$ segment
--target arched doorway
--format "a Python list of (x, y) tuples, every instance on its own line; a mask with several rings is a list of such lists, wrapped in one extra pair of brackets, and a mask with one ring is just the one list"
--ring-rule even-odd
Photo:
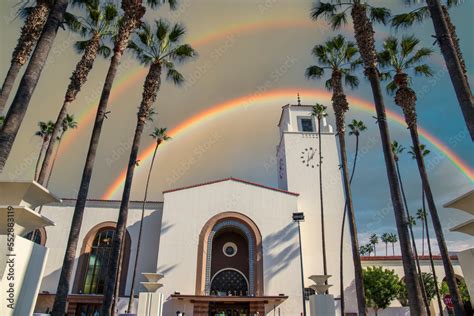
[(196, 288), (196, 295), (211, 295), (212, 281), (218, 272), (228, 269), (233, 269), (237, 271), (247, 279), (247, 291), (243, 296), (263, 296), (263, 271), (262, 238), (259, 230), (255, 223), (249, 218), (241, 213), (233, 212), (225, 212), (216, 215), (210, 219), (204, 226), (199, 237)]

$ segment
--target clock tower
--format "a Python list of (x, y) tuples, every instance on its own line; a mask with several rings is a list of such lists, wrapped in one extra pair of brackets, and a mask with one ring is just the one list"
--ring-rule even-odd
[[(332, 276), (327, 283), (334, 285), (328, 290), (336, 299), (336, 304), (339, 305), (340, 289), (339, 266), (341, 229), (345, 200), (343, 190), (338, 151), (336, 145), (336, 139), (332, 126), (328, 124), (324, 117), (321, 121), (321, 140), (318, 136), (317, 118), (312, 115), (313, 107), (308, 105), (284, 105), (282, 109), (280, 120), (278, 124), (280, 137), (277, 147), (278, 177), (279, 188), (300, 194), (298, 201), (298, 212), (305, 212), (305, 221), (301, 223), (302, 245), (305, 287), (309, 286), (312, 282), (307, 278), (312, 275), (324, 275), (323, 262), (321, 212), (319, 171), (322, 166), (325, 241), (327, 274)], [(349, 230), (345, 224), (344, 241), (344, 280), (346, 311), (356, 310), (353, 285), (354, 275)], [(319, 164), (319, 145), (321, 141), (322, 165)]]

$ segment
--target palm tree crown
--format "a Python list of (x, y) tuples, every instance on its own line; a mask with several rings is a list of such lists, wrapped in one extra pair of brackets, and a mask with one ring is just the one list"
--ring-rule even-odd
[(153, 139), (155, 139), (158, 144), (160, 144), (163, 142), (171, 139), (172, 138), (167, 135), (167, 128), (159, 128), (155, 127), (153, 131), (150, 135)]
[(171, 79), (176, 84), (181, 84), (184, 80), (183, 76), (175, 68), (175, 62), (181, 62), (197, 55), (194, 49), (188, 44), (181, 44), (180, 42), (185, 32), (184, 26), (180, 24), (174, 24), (172, 27), (165, 21), (162, 19), (155, 21), (155, 29), (154, 33), (148, 24), (144, 24), (138, 34), (138, 41), (130, 41), (129, 48), (133, 50), (136, 56), (141, 63), (147, 65), (153, 64), (163, 66), (167, 69), (167, 79)]
[[(427, 156), (431, 151), (423, 144), (421, 144), (420, 147), (421, 152), (423, 157)], [(410, 150), (408, 152), (415, 161), (416, 157), (413, 146), (410, 146)]]
[(351, 123), (348, 124), (349, 130), (350, 128), (349, 135), (354, 135), (358, 137), (363, 130), (364, 132), (367, 128), (364, 123), (363, 121), (360, 121), (353, 119)]
[(74, 115), (70, 115), (68, 113), (64, 119), (63, 118), (62, 125), (62, 134), (63, 134), (68, 130), (77, 128), (78, 124), (77, 121), (75, 121)]
[(43, 141), (47, 141), (47, 140), (51, 134), (54, 127), (54, 123), (51, 121), (46, 122), (40, 121), (38, 124), (39, 129), (35, 132), (35, 136), (37, 136), (41, 137)]
[(391, 145), (393, 155), (396, 162), (399, 160), (399, 156), (405, 149), (405, 147), (397, 142), (398, 141), (393, 141)]
[(318, 120), (322, 119), (323, 117), (327, 117), (328, 114), (326, 112), (327, 107), (321, 104), (317, 103), (316, 104), (313, 108), (312, 115), (316, 117), (317, 117)]
[(419, 40), (413, 36), (404, 36), (400, 42), (394, 37), (390, 37), (385, 40), (383, 46), (383, 50), (378, 54), (378, 58), (381, 68), (383, 69), (382, 78), (386, 79), (394, 77), (387, 86), (387, 92), (392, 93), (400, 86), (404, 84), (403, 80), (409, 80), (406, 77), (406, 73), (410, 71), (417, 75), (432, 76), (431, 66), (422, 62), (433, 53), (432, 49), (423, 47), (418, 49)]

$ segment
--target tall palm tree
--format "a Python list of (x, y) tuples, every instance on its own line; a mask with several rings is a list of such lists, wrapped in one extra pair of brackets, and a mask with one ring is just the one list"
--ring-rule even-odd
[(373, 246), (374, 256), (376, 256), (376, 247), (379, 241), (379, 239), (378, 235), (374, 233), (374, 234), (371, 235), (369, 239), (369, 243)]
[(82, 53), (82, 56), (71, 76), (69, 85), (65, 94), (62, 106), (58, 114), (55, 124), (52, 138), (46, 151), (38, 181), (41, 185), (45, 181), (51, 161), (56, 138), (60, 133), (64, 119), (65, 119), (71, 104), (76, 98), (86, 80), (92, 68), (97, 56), (100, 55), (106, 58), (111, 54), (111, 50), (103, 41), (116, 33), (117, 19), (118, 12), (116, 6), (111, 2), (101, 4), (101, 1), (95, 0), (81, 0), (81, 5), (84, 9), (83, 16), (77, 17), (70, 15), (67, 16), (68, 24), (72, 30), (80, 33), (85, 39), (75, 43), (75, 47), (78, 53)]
[(109, 315), (111, 312), (111, 306), (120, 253), (122, 238), (125, 232), (128, 213), (128, 207), (132, 184), (142, 133), (146, 122), (156, 98), (161, 85), (161, 78), (163, 69), (166, 69), (166, 78), (172, 80), (174, 84), (179, 85), (183, 83), (184, 79), (182, 75), (175, 67), (175, 62), (183, 62), (197, 55), (194, 49), (188, 44), (182, 44), (181, 41), (185, 34), (185, 28), (180, 24), (175, 24), (172, 26), (163, 20), (156, 20), (154, 31), (147, 23), (143, 25), (137, 36), (137, 40), (130, 42), (129, 48), (133, 50), (139, 61), (143, 64), (149, 66), (148, 73), (145, 80), (143, 91), (142, 99), (137, 116), (137, 122), (128, 165), (116, 229), (112, 244), (111, 259), (109, 263), (107, 282), (102, 309), (103, 315)]
[(390, 233), (389, 236), (389, 243), (393, 244), (392, 245), (392, 253), (393, 257), (395, 255), (394, 248), (395, 243), (399, 242), (398, 241), (398, 237), (397, 234), (393, 233)]
[[(46, 187), (48, 187), (54, 167), (57, 158), (61, 143), (64, 137), (64, 135), (68, 130), (77, 128), (77, 121), (75, 121), (74, 115), (70, 115), (68, 113), (64, 119), (63, 118), (60, 136), (58, 137), (58, 141), (53, 159), (52, 160), (51, 166), (46, 182)], [(52, 135), (55, 132), (53, 131)]]
[(327, 116), (326, 109), (328, 108), (322, 104), (316, 103), (317, 104), (313, 107), (312, 116), (315, 116), (317, 121), (318, 127), (318, 140), (319, 148), (318, 152), (319, 158), (319, 174), (320, 202), (321, 222), (322, 244), (323, 271), (324, 275), (327, 275), (327, 262), (326, 253), (325, 230), (324, 207), (323, 191), (322, 168), (322, 162), (323, 158), (322, 153), (322, 146), (321, 131), (322, 127), (321, 120)]
[(0, 131), (0, 173), (2, 172), (21, 124), (27, 110), (30, 101), (40, 77), (48, 56), (51, 49), (59, 27), (63, 23), (65, 13), (69, 2), (68, 0), (56, 0), (44, 26), (40, 37), (21, 80), (12, 103), (9, 109), (4, 122)]
[[(430, 261), (431, 271), (435, 280), (435, 291), (437, 298), (438, 307), (441, 312), (443, 309), (442, 301), (439, 286), (437, 282), (437, 277), (434, 262), (432, 250), (429, 230), (428, 221), (428, 215), (426, 211), (425, 196), (424, 190), (422, 186), (422, 211), (424, 219), (422, 223), (426, 233), (427, 244), (429, 257)], [(421, 144), (420, 147), (423, 158), (430, 154), (430, 150), (426, 148), (425, 144)], [(416, 156), (412, 148), (408, 153), (411, 154), (412, 159), (416, 161)]]
[(347, 15), (350, 9), (356, 41), (364, 64), (364, 72), (371, 84), (379, 129), (385, 161), (388, 181), (400, 243), (405, 277), (408, 285), (407, 291), (410, 302), (410, 314), (422, 316), (426, 315), (422, 305), (422, 294), (417, 279), (417, 273), (406, 224), (406, 219), (397, 176), (395, 164), (391, 150), (391, 144), (379, 74), (377, 67), (377, 57), (374, 34), (373, 21), (386, 23), (390, 15), (390, 11), (384, 8), (371, 6), (364, 0), (348, 0), (343, 2), (339, 1), (327, 2), (316, 1), (311, 13), (313, 20), (324, 16), (335, 29), (348, 22)]
[[(345, 113), (349, 108), (346, 96), (343, 89), (343, 79), (345, 84), (353, 88), (357, 87), (359, 81), (357, 77), (353, 75), (353, 71), (360, 63), (360, 59), (358, 59), (358, 51), (354, 43), (345, 40), (344, 36), (340, 35), (326, 41), (323, 45), (317, 45), (313, 48), (312, 53), (316, 58), (319, 65), (314, 65), (307, 68), (306, 75), (309, 78), (321, 79), (324, 75), (326, 70), (330, 72), (330, 78), (326, 82), (326, 87), (333, 92), (332, 99), (332, 103), (336, 119), (337, 131), (341, 156), (341, 162), (342, 166), (346, 201), (343, 218), (347, 209), (349, 209), (349, 220), (354, 266), (357, 283), (356, 285), (358, 298), (358, 302), (362, 302), (358, 309), (365, 312), (365, 302), (362, 278), (362, 268), (360, 260), (359, 249), (352, 196), (350, 186), (353, 174), (349, 178), (349, 173), (347, 165), (347, 158), (345, 142)], [(356, 154), (353, 169), (354, 173), (355, 162), (357, 158), (358, 144), (360, 132), (366, 127), (360, 122), (354, 120), (350, 133), (356, 134)], [(341, 305), (342, 315), (344, 312), (344, 287), (342, 282), (341, 291)], [(319, 152), (321, 160), (321, 150), (320, 123), (321, 117), (317, 116), (318, 120), (319, 145), (320, 147)], [(320, 159), (320, 193), (322, 199), (322, 168)], [(323, 207), (321, 201), (321, 208), (322, 226), (324, 230)], [(342, 266), (339, 273), (343, 274)], [(325, 253), (325, 244), (323, 244), (323, 250)], [(341, 246), (341, 253), (344, 251)], [(321, 109), (318, 109), (318, 115)], [(323, 242), (325, 241), (323, 234)]]
[(386, 244), (385, 245), (386, 255), (384, 256), (388, 256), (388, 244), (390, 241), (390, 237), (389, 233), (383, 233), (381, 236), (381, 241)]
[(426, 212), (423, 211), (423, 209), (418, 209), (416, 214), (416, 218), (422, 223), (422, 251), (421, 256), (424, 256), (425, 234), (425, 230), (424, 223), (426, 215)]
[(140, 252), (142, 232), (144, 215), (147, 201), (148, 191), (151, 175), (153, 168), (158, 148), (163, 142), (170, 139), (166, 132), (166, 128), (157, 128), (155, 127), (153, 131), (150, 135), (155, 141), (155, 147), (152, 158), (150, 166), (148, 172), (146, 184), (144, 193), (144, 197), (142, 205), (142, 210), (137, 243), (137, 248), (136, 252), (130, 290), (128, 307), (127, 310), (128, 313), (132, 313), (134, 297), (135, 282), (138, 265), (138, 260)]
[(39, 136), (41, 139), (41, 145), (36, 164), (34, 174), (34, 178), (36, 181), (38, 173), (38, 168), (44, 151), (47, 144), (50, 140), (54, 124), (52, 121), (45, 122), (41, 121), (38, 124), (39, 130), (35, 132), (35, 136)]
[(447, 281), (453, 300), (454, 310), (457, 315), (465, 315), (464, 307), (459, 292), (441, 224), (426, 170), (417, 127), (416, 100), (416, 93), (410, 86), (411, 79), (408, 74), (408, 72), (418, 75), (430, 76), (432, 72), (430, 66), (424, 63), (425, 58), (431, 55), (431, 50), (427, 48), (419, 48), (419, 40), (412, 36), (404, 36), (400, 42), (394, 37), (388, 38), (384, 44), (384, 49), (379, 55), (379, 61), (381, 66), (386, 72), (384, 77), (393, 78), (387, 87), (389, 91), (395, 91), (395, 103), (402, 108), (412, 141), (419, 172), (431, 215), (435, 232), (439, 246)]
[(423, 292), (423, 297), (425, 306), (427, 310), (427, 314), (430, 315), (429, 303), (427, 299), (426, 291), (424, 287), (424, 284), (422, 279), (421, 270), (415, 236), (414, 237), (413, 226), (417, 224), (415, 218), (411, 215), (408, 207), (407, 200), (401, 175), (399, 163), (400, 156), (405, 149), (405, 147), (400, 144), (396, 141), (392, 141), (392, 149), (396, 165), (397, 174), (399, 181), (405, 209), (408, 222), (407, 222), (410, 234), (412, 245), (414, 251), (420, 286)]
[(34, 7), (22, 7), (19, 13), (26, 13), (26, 18), (21, 30), (20, 36), (18, 39), (17, 44), (12, 54), (10, 66), (0, 91), (0, 115), (3, 111), (17, 76), (21, 68), (28, 60), (40, 36), (52, 6), (52, 0), (36, 0)]
[[(77, 198), (64, 258), (52, 313), (53, 316), (63, 316), (66, 311), (66, 306), (67, 298), (74, 260), (81, 228), (83, 215), (86, 203), (97, 150), (101, 133), (103, 122), (107, 114), (107, 107), (114, 80), (124, 51), (128, 45), (129, 39), (132, 32), (142, 24), (141, 18), (144, 16), (146, 9), (142, 4), (144, 0), (122, 0), (121, 5), (123, 12), (118, 32), (114, 39), (114, 48), (113, 53), (105, 80), (97, 111), (88, 151)], [(162, 0), (147, 0), (146, 2), (153, 8), (160, 4)], [(166, 0), (172, 9), (176, 7), (176, 0)]]
[[(397, 28), (402, 27), (408, 27), (417, 22), (423, 21), (431, 16), (434, 27), (437, 42), (441, 50), (460, 106), (468, 129), (473, 141), (474, 139), (474, 101), (468, 80), (467, 70), (459, 43), (459, 37), (457, 36), (456, 29), (450, 17), (448, 10), (452, 6), (460, 4), (461, 0), (447, 0), (442, 3), (438, 0), (427, 0), (427, 5), (416, 9), (409, 12), (397, 15), (392, 20), (392, 25)], [(415, 2), (406, 0), (405, 2)]]

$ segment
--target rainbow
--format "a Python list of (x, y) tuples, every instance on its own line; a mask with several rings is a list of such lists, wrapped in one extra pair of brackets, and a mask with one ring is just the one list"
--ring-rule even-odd
[[(321, 102), (329, 103), (331, 99), (331, 93), (325, 90), (319, 89), (281, 89), (269, 91), (262, 93), (251, 94), (214, 105), (185, 120), (170, 130), (169, 129), (168, 135), (175, 139), (182, 137), (189, 133), (196, 128), (202, 127), (208, 121), (228, 115), (235, 111), (243, 111), (249, 108), (260, 106), (272, 106), (285, 104), (285, 100), (294, 100), (297, 90), (303, 98)], [(419, 135), (427, 142), (428, 142), (450, 160), (453, 165), (472, 182), (474, 182), (474, 172), (467, 163), (458, 156), (437, 138), (421, 127), (419, 127)], [(104, 199), (111, 199), (118, 194), (122, 188), (126, 173), (126, 169), (124, 169), (108, 188), (102, 197)], [(351, 108), (372, 114), (375, 110), (372, 103), (363, 99), (355, 97), (348, 97)], [(405, 126), (404, 118), (399, 114), (387, 108), (387, 116), (389, 120), (401, 126)], [(155, 144), (153, 143), (140, 153), (138, 160), (142, 162), (151, 159), (154, 150)]]
[[(218, 32), (212, 31), (198, 37), (191, 37), (189, 43), (195, 48), (201, 47), (217, 41), (224, 40), (231, 37), (237, 37), (242, 34), (268, 30), (296, 28), (301, 29), (310, 29), (319, 31), (319, 34), (324, 35), (331, 30), (322, 22), (314, 22), (309, 20), (293, 19), (286, 19), (282, 20), (266, 20), (253, 23), (243, 23), (235, 25), (231, 25), (224, 29), (220, 28)], [(76, 114), (76, 120), (78, 123), (78, 128), (74, 133), (66, 134), (59, 150), (59, 154), (66, 152), (70, 145), (74, 144), (74, 140), (80, 132), (84, 131), (86, 126), (95, 119), (97, 104), (99, 99), (99, 95), (95, 100), (82, 107), (80, 112)], [(125, 74), (116, 81), (110, 96), (109, 103), (109, 109), (113, 107), (114, 103), (118, 98), (139, 80), (143, 80), (147, 73), (147, 69), (143, 67), (136, 67)], [(342, 31), (350, 33), (351, 29), (345, 26)]]

